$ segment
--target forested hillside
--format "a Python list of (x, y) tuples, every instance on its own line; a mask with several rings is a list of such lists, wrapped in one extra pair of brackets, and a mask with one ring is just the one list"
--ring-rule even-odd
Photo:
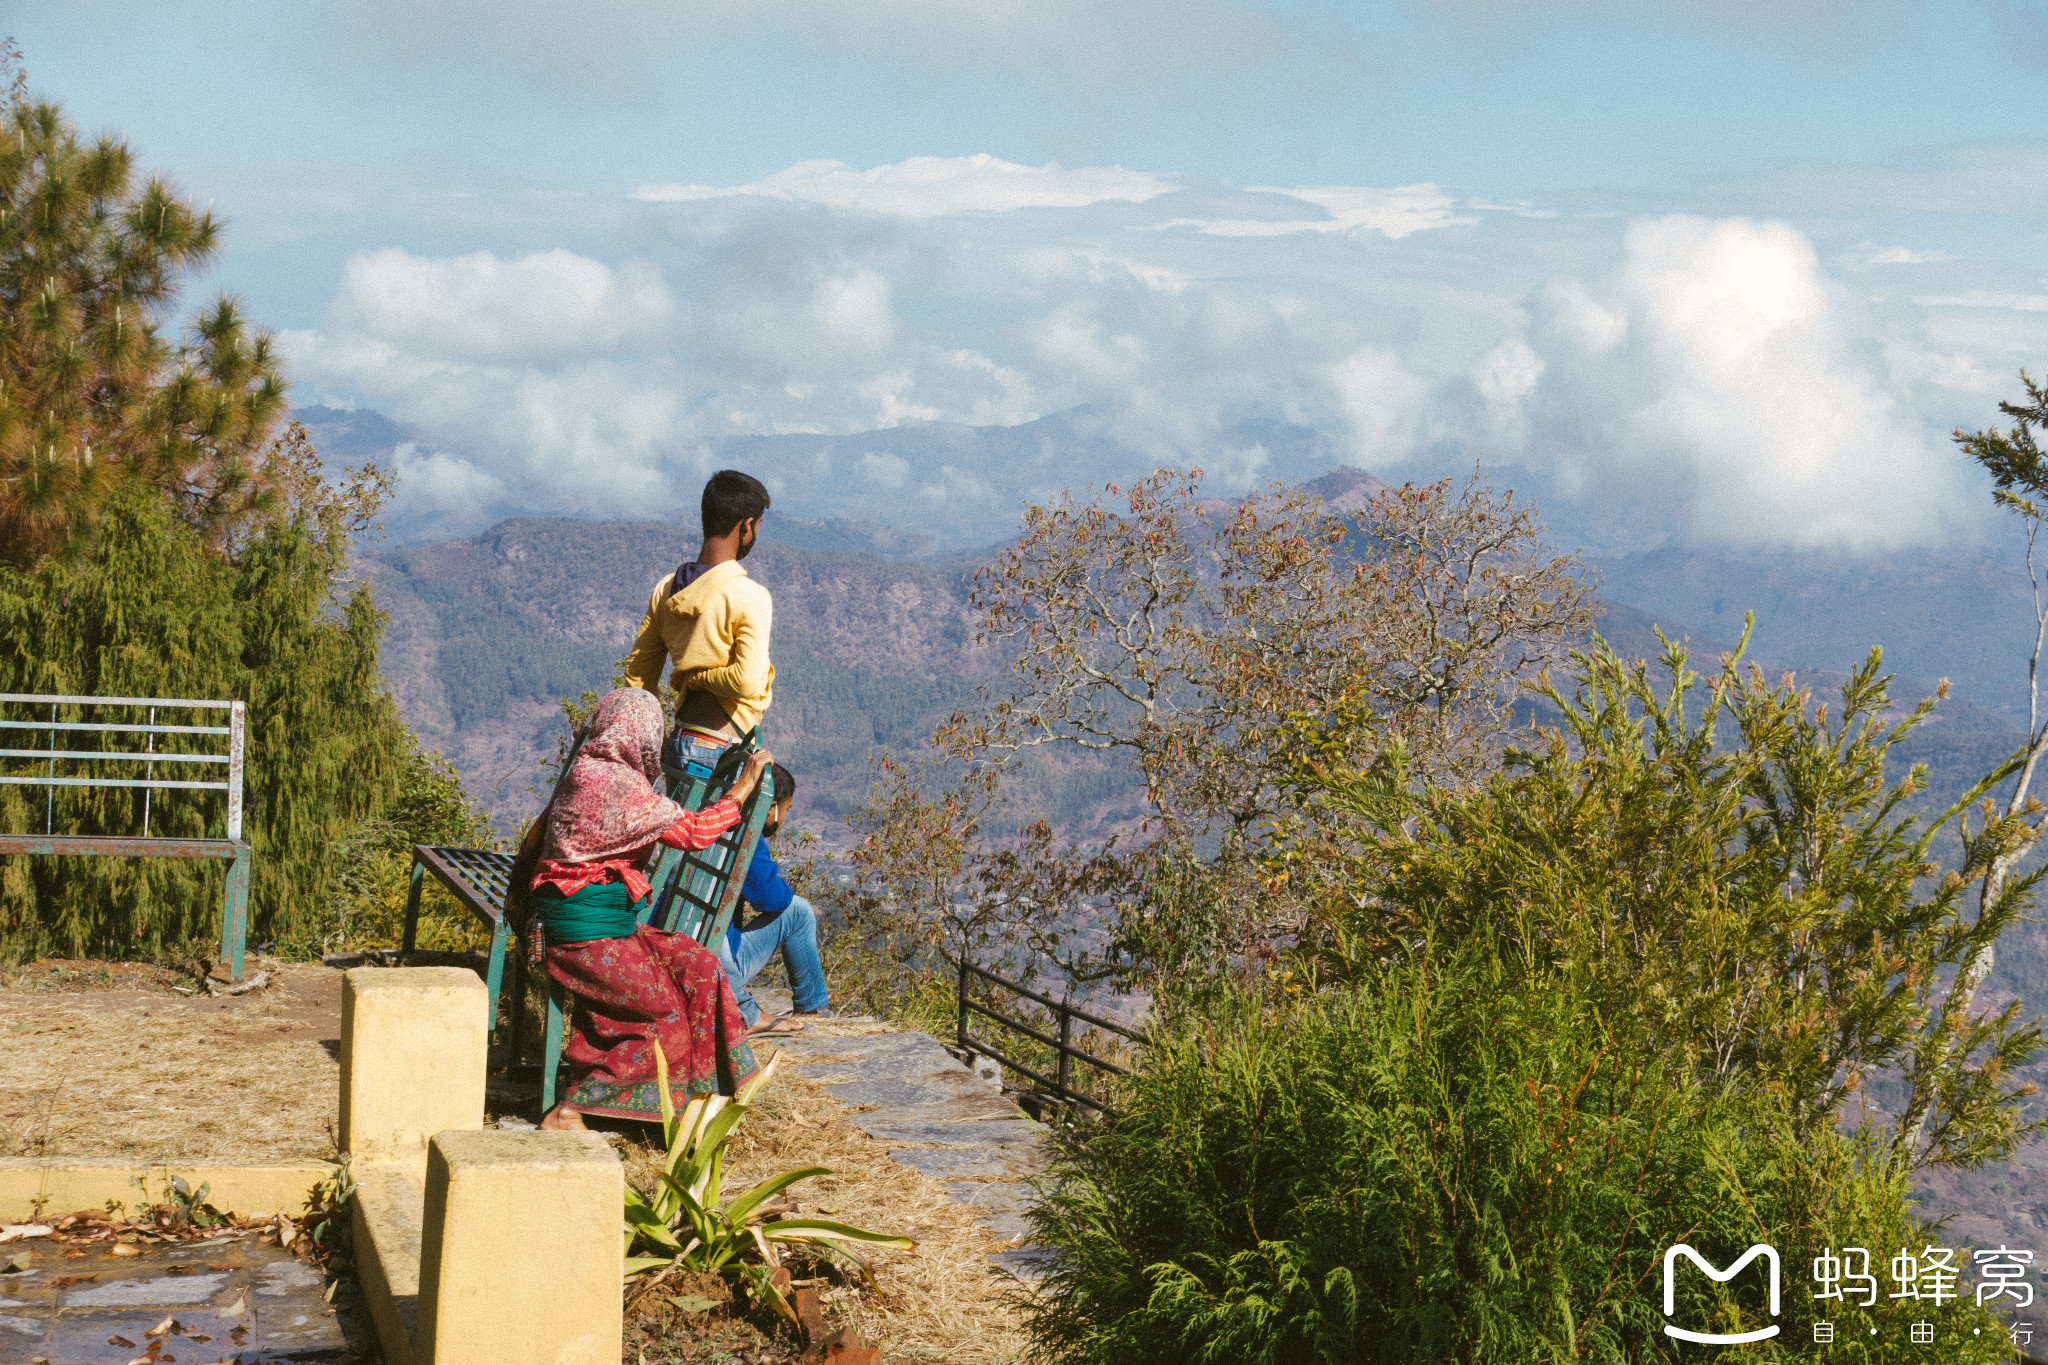
[[(562, 728), (557, 699), (607, 685), (629, 649), (654, 582), (696, 551), (696, 535), (663, 524), (522, 519), (503, 523), (474, 540), (385, 551), (360, 561), (391, 621), (384, 655), (386, 676), (411, 722), (462, 767), (474, 791), (510, 823), (539, 804), (529, 789)], [(746, 568), (775, 593), (775, 699), (766, 729), (768, 741), (804, 785), (804, 823), (829, 832), (862, 791), (870, 749), (919, 750), (942, 720), (995, 670), (973, 644), (965, 603), (968, 570), (804, 548), (764, 538)]]

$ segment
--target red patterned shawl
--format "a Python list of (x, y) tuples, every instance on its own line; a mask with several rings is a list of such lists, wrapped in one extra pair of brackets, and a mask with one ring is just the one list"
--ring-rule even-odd
[(613, 690), (600, 701), (584, 743), (546, 811), (541, 860), (556, 863), (604, 862), (647, 848), (686, 815), (682, 806), (658, 794), (654, 785), (661, 777), (660, 752), (665, 730), (661, 705), (649, 691), (635, 687)]

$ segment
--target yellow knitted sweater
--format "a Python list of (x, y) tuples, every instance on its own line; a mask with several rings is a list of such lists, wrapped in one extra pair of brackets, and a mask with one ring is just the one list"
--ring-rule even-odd
[(769, 591), (749, 578), (739, 561), (728, 561), (708, 569), (679, 591), (664, 597), (675, 574), (666, 575), (656, 584), (625, 669), (625, 683), (659, 693), (660, 670), (666, 657), (675, 660), (669, 681), (679, 694), (699, 690), (713, 695), (741, 733), (757, 726), (770, 703), (774, 671), (768, 655), (773, 606)]

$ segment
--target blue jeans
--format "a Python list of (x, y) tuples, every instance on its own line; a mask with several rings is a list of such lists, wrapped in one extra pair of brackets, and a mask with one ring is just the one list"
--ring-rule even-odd
[(815, 912), (806, 899), (798, 895), (778, 914), (758, 918), (743, 927), (736, 961), (725, 936), (718, 939), (714, 949), (748, 1027), (757, 1023), (761, 1011), (746, 987), (779, 949), (791, 984), (795, 1012), (808, 1012), (825, 1008), (829, 999), (819, 950)]
[(701, 766), (702, 772), (691, 774), (695, 776), (707, 775), (730, 746), (708, 743), (685, 731), (678, 729), (668, 735), (663, 747), (662, 758), (665, 767), (687, 771), (692, 764)]

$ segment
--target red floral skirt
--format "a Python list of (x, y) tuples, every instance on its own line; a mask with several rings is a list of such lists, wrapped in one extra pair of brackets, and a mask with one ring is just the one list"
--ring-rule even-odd
[(741, 1014), (716, 958), (691, 937), (642, 926), (631, 936), (547, 948), (548, 973), (575, 998), (566, 1056), (571, 1084), (562, 1102), (583, 1113), (659, 1122), (661, 1116), (654, 1047), (658, 1040), (666, 1061), (673, 1103), (679, 1109), (694, 1095), (732, 1094), (759, 1070)]

